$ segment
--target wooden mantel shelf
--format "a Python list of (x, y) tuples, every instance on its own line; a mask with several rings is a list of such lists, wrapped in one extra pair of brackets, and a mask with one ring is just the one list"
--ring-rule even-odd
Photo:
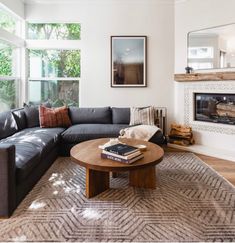
[(199, 73), (181, 74), (175, 74), (174, 76), (174, 80), (178, 82), (187, 82), (204, 81), (218, 81), (231, 80), (235, 80), (235, 72), (209, 72), (207, 73)]

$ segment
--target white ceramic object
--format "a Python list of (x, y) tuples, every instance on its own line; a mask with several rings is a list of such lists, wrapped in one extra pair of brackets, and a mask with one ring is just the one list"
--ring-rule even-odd
[(147, 146), (142, 144), (138, 144), (140, 145), (135, 145), (135, 148), (136, 146), (139, 150), (140, 148), (140, 151), (145, 151), (147, 148)]
[(111, 146), (116, 144), (121, 143), (118, 138), (110, 138), (110, 140), (106, 143), (102, 145), (99, 146), (100, 149), (104, 149), (106, 147)]

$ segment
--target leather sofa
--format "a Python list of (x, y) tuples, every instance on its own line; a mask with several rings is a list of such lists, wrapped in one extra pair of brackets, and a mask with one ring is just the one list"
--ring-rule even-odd
[[(9, 217), (15, 209), (40, 178), (55, 160), (59, 156), (69, 156), (70, 149), (76, 144), (87, 140), (106, 137), (117, 137), (120, 130), (129, 126), (130, 118), (130, 108), (112, 108), (108, 107), (94, 108), (85, 108), (69, 107), (69, 113), (72, 124), (70, 128), (40, 128), (39, 121), (39, 115), (37, 107), (27, 109), (23, 108), (2, 113), (0, 113), (0, 201), (0, 217)], [(166, 142), (163, 134), (159, 131), (149, 140), (160, 145)]]

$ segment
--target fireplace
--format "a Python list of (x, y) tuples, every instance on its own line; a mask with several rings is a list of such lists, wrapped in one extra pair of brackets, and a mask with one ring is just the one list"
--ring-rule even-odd
[(194, 112), (194, 119), (197, 121), (209, 122), (226, 124), (235, 125), (235, 94), (213, 93), (194, 93), (194, 103), (195, 107)]

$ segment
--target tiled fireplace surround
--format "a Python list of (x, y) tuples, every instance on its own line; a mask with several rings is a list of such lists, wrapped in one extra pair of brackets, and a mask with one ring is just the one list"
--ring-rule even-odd
[[(234, 149), (225, 150), (227, 149), (214, 148), (206, 145), (199, 144), (196, 138), (196, 144), (189, 147), (183, 148), (193, 152), (214, 156), (219, 158), (231, 160), (235, 162), (235, 125), (231, 125), (215, 123), (196, 121), (194, 119), (194, 93), (231, 93), (235, 94), (235, 81), (229, 81), (207, 81), (183, 82), (181, 88), (183, 88), (184, 98), (183, 105), (184, 103), (184, 115), (183, 119), (185, 124), (192, 126), (194, 132), (202, 134), (203, 137), (203, 133), (209, 133), (213, 139), (218, 139), (221, 143), (225, 142), (228, 135), (234, 144)], [(178, 145), (172, 145), (172, 147), (178, 147)]]
[(233, 125), (222, 124), (206, 122), (199, 121), (195, 121), (194, 118), (194, 93), (230, 93), (235, 94), (235, 81), (215, 81), (217, 82), (210, 81), (204, 82), (196, 82), (184, 85), (184, 120), (185, 124), (187, 124), (193, 127), (193, 130), (198, 131), (196, 130), (203, 131), (207, 131), (211, 132), (224, 134), (235, 135), (235, 126)]

